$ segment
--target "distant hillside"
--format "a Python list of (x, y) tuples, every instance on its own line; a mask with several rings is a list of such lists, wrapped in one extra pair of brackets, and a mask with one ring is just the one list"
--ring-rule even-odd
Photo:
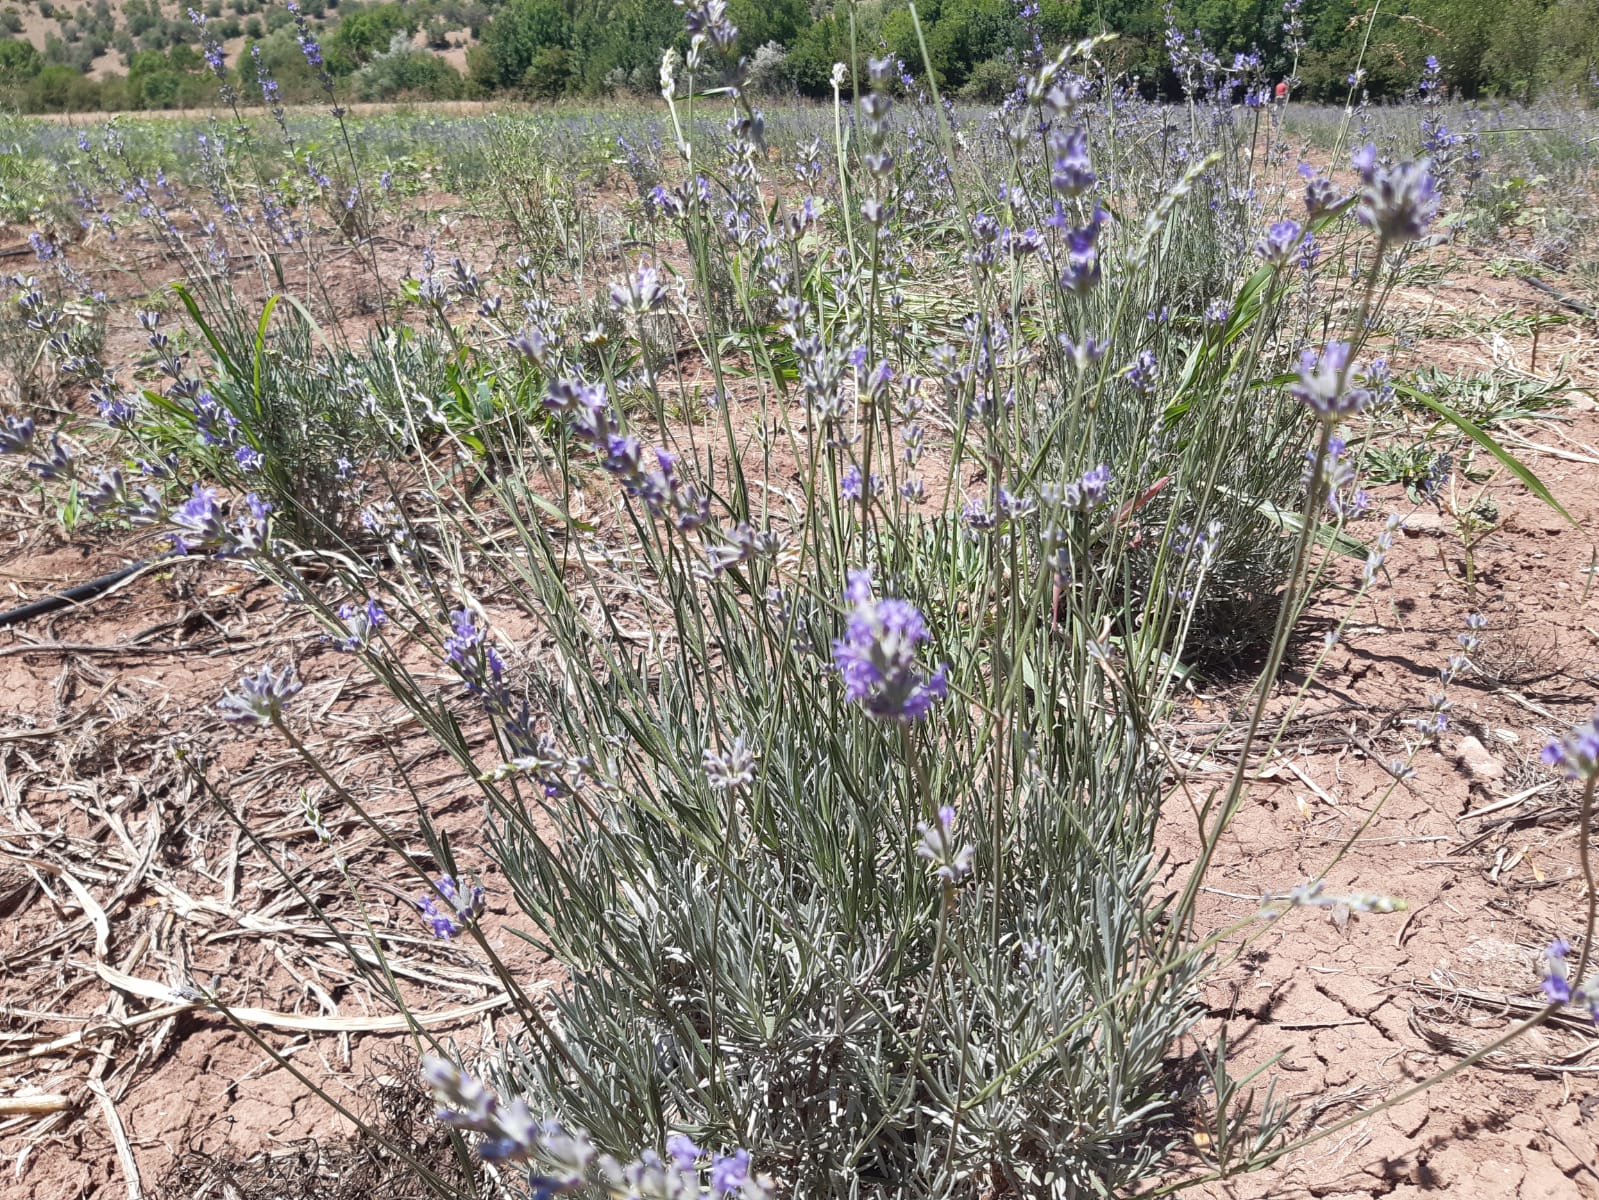
[[(654, 90), (662, 51), (684, 45), (681, 11), (668, 0), (401, 0), (387, 3), (305, 0), (298, 22), (289, 5), (258, 0), (205, 0), (202, 31), (181, 0), (99, 0), (70, 7), (47, 0), (11, 0), (0, 8), (0, 103), (27, 110), (143, 109), (198, 105), (214, 100), (218, 82), (206, 59), (206, 39), (219, 46), (228, 81), (248, 101), (260, 98), (260, 74), (271, 75), (285, 101), (320, 95), (324, 68), (348, 99), (457, 98), (509, 93), (535, 98)], [(1550, 87), (1575, 88), (1591, 97), (1599, 83), (1599, 0), (1390, 0), (1377, 7), (1367, 0), (1051, 0), (1017, 6), (1008, 0), (927, 0), (919, 6), (932, 67), (944, 89), (981, 102), (1000, 99), (1036, 50), (1107, 29), (1120, 35), (1105, 55), (1153, 93), (1180, 96), (1184, 88), (1247, 87), (1292, 76), (1301, 97), (1342, 101), (1354, 83), (1376, 100), (1413, 92), (1432, 58), (1442, 85), (1464, 96), (1501, 95), (1525, 98)], [(829, 94), (832, 65), (851, 55), (850, 9), (828, 0), (728, 0), (753, 89), (777, 93)], [(919, 75), (922, 59), (906, 0), (860, 0), (854, 7), (854, 45), (861, 55), (895, 52)], [(320, 66), (307, 61), (300, 37), (316, 42)]]

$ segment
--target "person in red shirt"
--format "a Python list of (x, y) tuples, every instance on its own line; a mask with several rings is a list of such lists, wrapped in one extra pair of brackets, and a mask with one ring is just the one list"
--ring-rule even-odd
[(1278, 82), (1275, 88), (1275, 99), (1280, 102), (1287, 101), (1289, 90), (1289, 86), (1286, 80)]

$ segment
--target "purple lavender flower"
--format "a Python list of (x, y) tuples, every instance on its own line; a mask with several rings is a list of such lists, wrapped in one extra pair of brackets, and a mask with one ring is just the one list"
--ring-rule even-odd
[(751, 1156), (747, 1150), (737, 1149), (731, 1154), (717, 1157), (713, 1162), (710, 1174), (710, 1181), (713, 1194), (723, 1196), (741, 1189), (749, 1180)]
[(1319, 357), (1308, 348), (1301, 355), (1298, 381), (1288, 387), (1289, 392), (1324, 420), (1335, 421), (1361, 411), (1371, 399), (1371, 393), (1361, 385), (1363, 376), (1359, 369), (1349, 363), (1350, 347), (1346, 342), (1329, 342)]
[(1045, 244), (1043, 237), (1035, 228), (1030, 227), (1018, 232), (1007, 228), (1001, 235), (1000, 244), (1001, 249), (1014, 259), (1026, 258), (1044, 252)]
[(179, 530), (173, 537), (175, 549), (184, 554), (202, 550), (225, 558), (238, 557), (258, 552), (266, 545), (270, 505), (251, 492), (245, 499), (247, 514), (230, 526), (226, 521), (215, 490), (195, 483), (190, 498), (169, 513), (169, 519)]
[(422, 1077), (434, 1093), (437, 1106), (434, 1119), (453, 1128), (483, 1132), (490, 1139), (479, 1146), (479, 1156), (489, 1161), (534, 1163), (538, 1172), (532, 1180), (535, 1195), (548, 1196), (581, 1188), (595, 1162), (596, 1152), (584, 1133), (569, 1134), (556, 1122), (535, 1123), (522, 1099), (504, 1102), (480, 1082), (447, 1060), (429, 1055), (423, 1059)]
[(1284, 220), (1272, 224), (1255, 245), (1255, 253), (1271, 266), (1279, 269), (1288, 265), (1303, 239), (1303, 230), (1297, 221)]
[(612, 283), (609, 287), (611, 304), (618, 311), (631, 314), (644, 314), (659, 311), (667, 303), (667, 294), (660, 282), (659, 272), (655, 267), (641, 266), (632, 277), (623, 283)]
[(288, 0), (285, 7), (294, 19), (297, 39), (308, 65), (319, 70), (323, 67), (323, 60), (319, 45), (312, 35), (307, 21), (299, 5), (293, 0)]
[(992, 532), (998, 525), (998, 519), (983, 498), (975, 497), (966, 500), (962, 505), (961, 516), (962, 523), (975, 533)]
[(18, 418), (10, 414), (6, 414), (0, 420), (0, 453), (9, 454), (27, 453), (32, 450), (36, 436), (36, 428), (32, 418)]
[(1307, 165), (1301, 168), (1301, 173), (1306, 179), (1304, 201), (1308, 217), (1312, 220), (1337, 208), (1344, 203), (1345, 198), (1332, 180), (1316, 174)]
[(858, 467), (851, 464), (842, 477), (840, 483), (840, 492), (844, 499), (854, 501), (859, 500), (863, 490), (862, 477)]
[(477, 626), (471, 611), (463, 608), (450, 613), (452, 631), (444, 641), (445, 658), (460, 675), (468, 691), (476, 696), (499, 688), (503, 672), (503, 664), (493, 647), (486, 645), (486, 632)]
[(915, 660), (918, 646), (929, 638), (921, 613), (906, 600), (874, 598), (869, 571), (851, 570), (844, 599), (852, 605), (844, 636), (833, 643), (834, 664), (844, 680), (846, 699), (862, 705), (873, 717), (908, 722), (920, 721), (947, 692), (947, 667), (941, 664), (928, 676)]
[(225, 61), (222, 47), (210, 33), (207, 28), (207, 18), (190, 6), (187, 10), (188, 19), (198, 31), (204, 52), (204, 58), (214, 75), (225, 83), (226, 79)]
[(610, 405), (604, 385), (589, 386), (582, 381), (556, 377), (546, 390), (544, 406), (565, 417), (574, 435), (602, 456), (601, 461), (607, 471), (618, 477), (629, 494), (641, 497), (653, 515), (668, 517), (677, 528), (686, 531), (701, 527), (709, 518), (709, 500), (677, 473), (675, 456), (661, 448), (648, 454), (637, 438), (624, 432), (620, 417)]
[(104, 386), (92, 388), (89, 393), (90, 398), (95, 404), (101, 419), (114, 428), (122, 429), (130, 425), (137, 411), (134, 400), (114, 389), (108, 384)]
[(861, 204), (861, 215), (874, 230), (881, 229), (888, 221), (892, 214), (892, 207), (883, 203), (875, 198), (869, 198)]
[(689, 3), (679, 0), (685, 9), (684, 20), (686, 30), (692, 38), (699, 37), (708, 38), (719, 50), (727, 51), (737, 38), (737, 29), (728, 19), (726, 13), (726, 0), (695, 0)]
[(1111, 474), (1108, 464), (1103, 464), (1086, 472), (1076, 480), (1062, 485), (1046, 484), (1040, 488), (1040, 497), (1047, 508), (1075, 512), (1093, 512), (1108, 500)]
[(1097, 252), (1097, 240), (1105, 218), (1104, 210), (1096, 205), (1092, 218), (1086, 226), (1070, 230), (1066, 235), (1067, 260), (1059, 280), (1062, 289), (1076, 295), (1085, 295), (1097, 285), (1101, 277), (1101, 269)]
[(427, 895), (417, 902), (423, 920), (435, 937), (442, 940), (449, 940), (462, 931), (467, 923), (481, 916), (486, 904), (486, 891), (481, 885), (460, 881), (447, 874), (439, 877), (434, 883), (435, 892)]
[(947, 885), (957, 885), (971, 875), (975, 848), (969, 844), (957, 844), (953, 831), (956, 810), (951, 806), (946, 805), (939, 807), (936, 822), (919, 822), (917, 828), (921, 838), (915, 847), (915, 854), (934, 865), (936, 876)]
[(1102, 342), (1090, 333), (1080, 342), (1073, 342), (1067, 334), (1059, 334), (1058, 339), (1067, 357), (1067, 361), (1077, 370), (1082, 371), (1089, 365), (1101, 361), (1109, 349), (1109, 342)]
[(734, 738), (729, 744), (725, 753), (718, 753), (709, 748), (703, 750), (702, 763), (708, 785), (714, 790), (722, 791), (746, 785), (754, 781), (758, 757), (742, 735)]
[(365, 648), (380, 627), (388, 622), (388, 616), (375, 599), (369, 598), (363, 606), (347, 604), (341, 606), (336, 612), (346, 631), (345, 637), (334, 639), (335, 644), (344, 650), (352, 652)]
[(174, 539), (180, 551), (186, 553), (191, 550), (225, 542), (227, 538), (227, 529), (215, 490), (195, 483), (190, 498), (171, 511), (170, 518), (181, 532)]
[(1126, 379), (1136, 392), (1146, 395), (1153, 394), (1158, 378), (1158, 360), (1153, 350), (1146, 349), (1140, 353), (1136, 361), (1125, 370)]
[(247, 674), (240, 682), (238, 691), (225, 693), (217, 707), (224, 720), (244, 728), (281, 722), (284, 706), (303, 689), (292, 663), (276, 672), (268, 664), (252, 675)]
[(1599, 780), (1599, 710), (1586, 723), (1573, 727), (1563, 738), (1549, 743), (1542, 752), (1542, 762), (1559, 770), (1570, 779), (1590, 781)]
[[(28, 461), (27, 466), (39, 476), (41, 480), (53, 480), (74, 475), (73, 456), (67, 445), (61, 441), (59, 434), (52, 433), (42, 455)], [(42, 448), (35, 444), (34, 449), (36, 453)]]
[(679, 1172), (689, 1172), (694, 1171), (703, 1152), (690, 1138), (681, 1134), (675, 1134), (668, 1137), (666, 1144), (667, 1154), (673, 1165)]
[(270, 503), (261, 499), (256, 493), (248, 493), (245, 497), (246, 515), (237, 520), (231, 530), (231, 543), (217, 550), (219, 557), (233, 557), (251, 554), (261, 551), (267, 545), (271, 507)]
[(1049, 147), (1052, 158), (1051, 187), (1063, 197), (1075, 197), (1093, 188), (1097, 181), (1097, 176), (1090, 163), (1087, 133), (1078, 127), (1069, 133), (1052, 131), (1049, 138)]
[(840, 493), (844, 499), (854, 502), (861, 502), (869, 493), (872, 498), (880, 495), (884, 489), (884, 480), (874, 472), (869, 481), (864, 479), (857, 465), (851, 464), (846, 470), (840, 480)]
[(1437, 185), (1426, 160), (1385, 165), (1378, 161), (1375, 145), (1368, 143), (1353, 153), (1352, 162), (1364, 184), (1357, 208), (1357, 217), (1361, 223), (1377, 232), (1384, 242), (1407, 242), (1421, 238), (1438, 211), (1439, 199)]
[(1573, 992), (1565, 973), (1565, 961), (1570, 952), (1570, 945), (1563, 939), (1558, 938), (1542, 951), (1540, 958), (1541, 987), (1549, 1004), (1565, 1004), (1571, 1001)]

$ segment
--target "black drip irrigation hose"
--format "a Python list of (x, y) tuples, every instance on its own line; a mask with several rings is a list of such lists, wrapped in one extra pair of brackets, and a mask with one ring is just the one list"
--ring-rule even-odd
[(93, 599), (160, 559), (140, 561), (95, 579), (71, 587), (63, 591), (43, 597), (0, 614), (0, 627), (5, 627)]
[(1591, 318), (1599, 316), (1599, 309), (1563, 294), (1545, 281), (1532, 276), (1522, 275), (1519, 279), (1552, 298), (1558, 304), (1580, 315)]

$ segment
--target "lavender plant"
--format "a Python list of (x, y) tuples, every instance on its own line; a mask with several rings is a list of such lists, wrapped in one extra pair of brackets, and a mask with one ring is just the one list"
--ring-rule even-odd
[[(473, 482), (496, 503), (486, 512), (460, 479), (431, 479), (436, 544), (400, 551), (401, 574), (341, 575), (434, 635), (466, 709), (494, 725), (502, 761), (472, 766), (486, 799), (489, 840), (535, 943), (565, 969), (554, 1025), (534, 1020), (493, 1067), (497, 1086), (617, 1154), (673, 1136), (751, 1148), (787, 1189), (827, 1195), (1130, 1187), (1163, 1160), (1174, 1096), (1161, 1060), (1195, 1016), (1192, 987), (1205, 955), (1171, 940), (1187, 909), (1155, 890), (1153, 835), (1166, 782), (1157, 735), (1230, 517), (1291, 497), (1302, 473), (1262, 496), (1247, 456), (1301, 452), (1364, 402), (1350, 347), (1337, 343), (1303, 365), (1298, 393), (1275, 393), (1264, 447), (1259, 414), (1237, 415), (1274, 373), (1275, 311), (1292, 269), (1275, 243), (1234, 306), (1185, 345), (1158, 300), (1165, 233), (1208, 170), (1204, 158), (1180, 171), (1132, 229), (1111, 228), (1078, 121), (1088, 110), (1067, 70), (1092, 44), (1044, 69), (1030, 87), (1044, 173), (1018, 167), (991, 217), (950, 177), (974, 310), (940, 329), (910, 321), (909, 232), (894, 218), (908, 184), (895, 163), (891, 64), (876, 62), (860, 110), (865, 139), (837, 199), (859, 207), (830, 263), (810, 236), (821, 201), (803, 194), (768, 211), (747, 202), (760, 178), (760, 116), (738, 99), (721, 168), (697, 162), (693, 89), (665, 88), (681, 154), (706, 180), (664, 200), (694, 256), (694, 309), (676, 307), (645, 273), (608, 289), (623, 324), (597, 356), (544, 305), (506, 339), (535, 366), (554, 425), (507, 442), (510, 464)], [(781, 341), (759, 340), (746, 400), (714, 356), (708, 363), (719, 402), (705, 428), (665, 424), (666, 392), (688, 386), (608, 347), (640, 339), (640, 318), (670, 314), (715, 346), (730, 315), (711, 293), (710, 259), (728, 262), (746, 315), (762, 291), (782, 316)], [(492, 593), (538, 627), (551, 658), (516, 657), (467, 596)], [(1303, 574), (1329, 485), (1314, 473), (1304, 520), (1274, 579)], [(548, 519), (597, 487), (611, 491), (599, 532)], [(715, 51), (721, 16), (696, 9), (690, 73)], [(420, 714), (433, 704), (414, 679), (384, 658), (377, 673)], [(623, 631), (637, 603), (663, 620), (641, 653)], [(766, 486), (779, 445), (799, 467), (790, 495)], [(305, 593), (319, 590), (277, 555), (259, 565)], [(1277, 663), (1303, 589), (1292, 589), (1276, 638)], [(1035, 320), (1054, 334), (1041, 353), (1019, 332)], [(926, 475), (930, 442), (944, 448), (943, 478)], [(609, 538), (624, 536), (632, 565), (619, 571)], [(401, 432), (421, 445), (423, 422), (413, 414)], [(1040, 202), (1053, 220), (1018, 224)]]
[[(1093, 39), (1036, 62), (997, 116), (966, 119), (892, 57), (870, 58), (847, 111), (840, 64), (833, 136), (775, 145), (765, 114), (736, 86), (718, 123), (700, 111), (735, 39), (721, 0), (686, 5), (686, 49), (660, 71), (675, 164), (650, 165), (649, 221), (684, 251), (680, 288), (661, 261), (621, 262), (591, 295), (550, 295), (565, 266), (595, 269), (587, 235), (536, 211), (538, 196), (574, 197), (539, 134), (518, 151), (525, 261), (501, 277), (425, 255), (407, 289), (428, 335), (387, 330), (362, 347), (316, 348), (307, 320), (219, 323), (192, 304), (211, 362), (189, 366), (153, 319), (147, 329), (168, 383), (129, 435), (185, 443), (189, 462), (236, 495), (267, 479), (277, 514), (246, 500), (233, 516), (205, 485), (180, 502), (119, 492), (121, 511), (174, 525), (186, 549), (238, 558), (274, 582), (408, 710), (482, 798), (484, 840), (535, 945), (561, 968), (549, 1011), (529, 999), (482, 931), (483, 889), (418, 806), (431, 864), (392, 843), (428, 932), (475, 943), (513, 998), (516, 1027), (483, 1064), (428, 1063), (444, 1120), (541, 1195), (588, 1186), (629, 1194), (715, 1195), (1121, 1194), (1166, 1166), (1180, 1099), (1166, 1057), (1198, 1016), (1195, 985), (1233, 929), (1201, 934), (1193, 910), (1210, 859), (1247, 794), (1249, 759), (1302, 610), (1362, 507), (1343, 431), (1387, 386), (1368, 349), (1395, 265), (1433, 219), (1438, 198), (1426, 164), (1359, 151), (1356, 194), (1296, 174), (1259, 103), (1234, 114), (1228, 96), (1260, 96), (1255, 64), (1224, 68), (1187, 40), (1172, 42), (1189, 100), (1176, 120), (1106, 76)], [(1172, 783), (1160, 733), (1193, 663), (1211, 661), (1242, 606), (1258, 613), (1260, 671), (1235, 776), (1202, 812), (1202, 862), (1176, 889), (1162, 881), (1154, 834)], [(342, 804), (366, 810), (297, 730), (297, 674), (273, 665), (245, 678), (221, 708), (240, 727), (285, 738)], [(1286, 1108), (1252, 1103), (1215, 1054), (1217, 1173), (1251, 1168), (1285, 1152)], [(1250, 923), (1329, 903), (1391, 912), (1393, 897), (1329, 897), (1318, 879), (1263, 901)], [(38, 430), (13, 425), (0, 440), (47, 478), (68, 470)], [(1376, 580), (1392, 528), (1373, 538), (1362, 587)], [(1311, 324), (1335, 305), (1346, 328)]]

